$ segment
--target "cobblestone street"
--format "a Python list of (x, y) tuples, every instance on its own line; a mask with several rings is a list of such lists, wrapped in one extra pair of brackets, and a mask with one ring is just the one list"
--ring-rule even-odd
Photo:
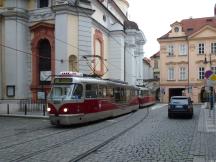
[[(87, 125), (75, 127), (66, 127), (60, 128), (51, 126), (49, 120), (43, 119), (11, 118), (13, 117), (0, 117), (1, 128), (0, 131), (0, 162), (24, 161), (29, 162), (37, 162), (41, 161), (46, 162), (66, 162), (73, 161), (79, 155), (84, 153), (103, 142), (121, 132), (121, 136), (114, 138), (108, 143), (83, 159), (78, 161), (96, 162), (124, 161), (157, 162), (155, 161), (176, 162), (202, 162), (216, 160), (215, 147), (215, 132), (207, 132), (204, 125), (205, 113), (206, 110), (199, 105), (194, 105), (194, 115), (193, 119), (182, 118), (168, 119), (167, 114), (167, 106), (163, 105), (156, 105), (151, 107), (148, 114), (148, 109), (142, 109), (134, 113), (111, 119)], [(128, 130), (124, 132), (127, 128)]]
[(141, 124), (126, 134), (102, 149), (92, 156), (87, 158), (82, 161), (127, 161), (148, 161), (146, 162), (157, 161), (193, 161), (193, 155), (190, 154), (191, 145), (193, 140), (194, 133), (196, 128), (199, 115), (199, 108), (195, 108), (195, 115), (192, 120), (188, 119), (171, 119), (171, 120), (167, 118), (167, 108), (162, 108), (151, 111), (147, 119)]

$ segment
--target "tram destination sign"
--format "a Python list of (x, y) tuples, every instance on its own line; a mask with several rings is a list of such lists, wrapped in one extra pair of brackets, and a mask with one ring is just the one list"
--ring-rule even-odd
[(73, 78), (55, 78), (54, 80), (54, 84), (69, 84), (73, 82)]

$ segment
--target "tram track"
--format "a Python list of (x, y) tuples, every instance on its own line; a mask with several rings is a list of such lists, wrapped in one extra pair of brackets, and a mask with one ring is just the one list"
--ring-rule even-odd
[[(50, 133), (46, 135), (44, 135), (40, 137), (35, 138), (30, 140), (28, 140), (21, 142), (11, 145), (3, 147), (0, 147), (0, 150), (9, 148), (19, 145), (24, 144), (30, 142), (31, 142), (42, 139), (48, 137), (56, 135), (63, 133), (69, 132), (73, 130), (76, 130), (71, 127), (69, 127), (68, 126), (67, 130), (65, 130), (53, 133)], [(133, 115), (133, 112), (129, 114), (128, 115), (127, 117), (122, 119), (115, 123), (112, 123), (102, 128), (106, 128), (113, 125), (114, 124), (116, 124), (122, 121), (123, 121)], [(38, 131), (40, 130), (44, 130), (42, 129), (38, 129)], [(95, 131), (97, 131), (101, 130), (99, 129), (97, 130)], [(74, 128), (78, 128), (80, 127), (76, 127)], [(48, 128), (43, 128), (46, 129)], [(71, 128), (72, 128), (72, 129), (69, 129)]]
[(13, 134), (0, 137), (0, 141), (3, 139), (17, 136), (23, 134), (29, 134), (34, 132), (43, 130), (47, 129), (47, 127), (43, 127), (43, 128), (32, 129), (28, 129), (22, 128), (16, 129), (14, 130), (19, 132)]
[[(107, 128), (112, 126), (115, 125), (119, 124), (119, 123), (124, 121), (128, 119), (136, 113), (132, 112), (131, 113), (127, 115), (127, 116), (120, 120), (107, 125), (105, 127), (103, 126), (97, 129), (92, 129), (94, 130), (89, 131), (86, 133), (80, 135), (67, 140), (61, 141), (63, 142), (56, 143), (54, 144), (41, 149), (28, 154), (22, 156), (12, 160), (9, 162), (16, 162), (23, 161), (40, 154), (45, 152), (62, 146), (69, 143), (77, 140), (83, 137), (88, 136), (95, 133), (100, 131), (103, 130), (107, 129)], [(36, 138), (31, 140), (26, 141), (12, 145), (2, 148), (0, 148), (0, 150), (3, 149), (9, 149), (14, 147), (15, 146), (24, 144), (48, 137), (56, 135), (57, 133), (53, 133), (55, 134), (48, 135), (41, 137)], [(72, 130), (69, 130), (60, 132), (58, 134), (67, 132)]]
[(101, 148), (108, 144), (114, 140), (118, 138), (124, 134), (138, 125), (144, 121), (148, 116), (149, 112), (149, 108), (147, 108), (147, 112), (143, 118), (126, 129), (122, 131), (110, 138), (106, 140), (100, 144), (96, 145), (96, 146), (83, 153), (68, 161), (69, 162), (77, 162), (85, 158), (91, 154), (95, 152)]

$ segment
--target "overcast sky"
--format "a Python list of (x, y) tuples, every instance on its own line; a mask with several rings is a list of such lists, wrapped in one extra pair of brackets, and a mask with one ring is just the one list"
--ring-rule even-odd
[(145, 52), (144, 56), (148, 58), (154, 54), (159, 51), (159, 44), (156, 39), (165, 34), (171, 29), (170, 25), (176, 21), (180, 21), (183, 19), (187, 19), (191, 17), (193, 18), (210, 17), (214, 16), (214, 7), (216, 3), (216, 0), (128, 0), (130, 4), (129, 11), (129, 20), (134, 21), (138, 24), (139, 28), (143, 31), (145, 36), (147, 40), (146, 44), (144, 46), (144, 52)]

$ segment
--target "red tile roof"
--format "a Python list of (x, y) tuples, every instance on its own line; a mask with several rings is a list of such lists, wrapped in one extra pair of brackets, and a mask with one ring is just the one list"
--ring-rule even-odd
[[(180, 23), (182, 27), (183, 32), (185, 32), (186, 36), (190, 36), (191, 35), (198, 31), (205, 26), (208, 25), (213, 27), (216, 28), (216, 17), (203, 17), (205, 18), (200, 18), (192, 19), (194, 18), (186, 19), (182, 20)], [(168, 33), (159, 38), (160, 39), (164, 39), (168, 38), (169, 34), (171, 31), (168, 32)]]
[(158, 53), (153, 54), (150, 58), (160, 57), (160, 51), (156, 52)]
[(149, 63), (149, 67), (150, 65), (151, 60), (146, 57), (144, 57), (143, 61), (145, 61), (148, 65)]

